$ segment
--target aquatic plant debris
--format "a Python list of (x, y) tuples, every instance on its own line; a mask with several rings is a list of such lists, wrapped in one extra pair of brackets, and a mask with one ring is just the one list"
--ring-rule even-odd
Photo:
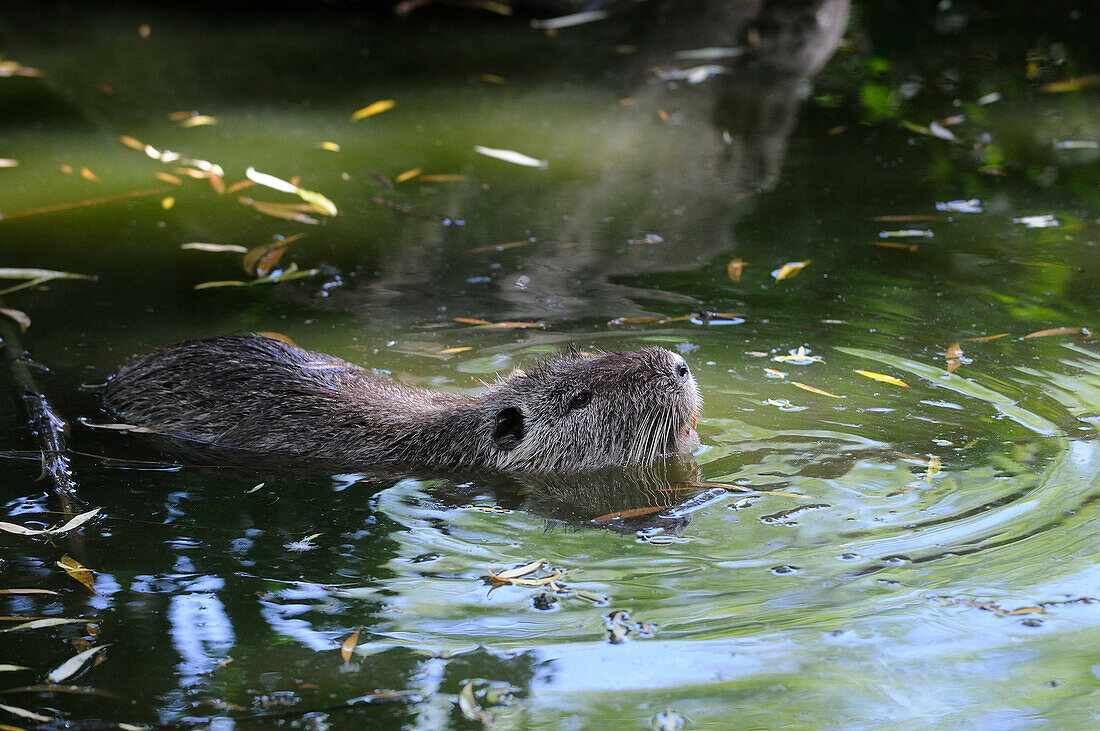
[(516, 151), (507, 149), (493, 148), (475, 144), (474, 149), (479, 154), (513, 164), (528, 167), (540, 169), (546, 169), (550, 163), (546, 160), (537, 159)]
[(101, 508), (94, 509), (77, 515), (64, 524), (44, 529), (32, 529), (21, 525), (4, 522), (0, 522), (0, 531), (16, 534), (32, 536), (62, 534), (79, 527), (94, 517), (100, 512)]
[(901, 380), (891, 376), (875, 372), (863, 370), (855, 370), (855, 372), (867, 378), (881, 382), (906, 388), (911, 387)]
[(352, 634), (341, 643), (340, 651), (344, 664), (349, 663), (352, 657), (359, 640), (361, 628), (356, 628)]
[(1058, 227), (1061, 223), (1051, 214), (1042, 214), (1040, 215), (1027, 216), (1018, 218), (1013, 218), (1013, 222), (1022, 224), (1029, 228), (1039, 228)]
[(788, 262), (777, 269), (772, 271), (771, 275), (777, 282), (796, 275), (806, 266), (810, 264), (810, 260)]
[(739, 282), (742, 276), (744, 268), (747, 264), (740, 258), (737, 258), (730, 261), (727, 265), (727, 275), (732, 281)]
[(315, 212), (328, 216), (335, 216), (339, 214), (337, 208), (331, 200), (319, 193), (301, 187), (278, 177), (257, 171), (254, 167), (250, 166), (246, 170), (246, 177), (254, 183), (280, 191), (297, 195), (311, 207)]
[(25, 333), (31, 324), (31, 319), (27, 314), (20, 310), (9, 308), (0, 308), (0, 315), (12, 320), (20, 326), (20, 331)]
[(791, 381), (792, 385), (806, 391), (820, 395), (826, 396), (832, 398), (845, 398), (844, 396), (840, 396), (818, 388), (795, 381)]
[(84, 666), (96, 654), (110, 646), (110, 644), (104, 644), (83, 651), (70, 658), (53, 670), (47, 675), (47, 679), (52, 683), (60, 683), (68, 679), (79, 672)]
[(355, 111), (351, 116), (351, 121), (358, 121), (393, 109), (396, 105), (396, 101), (392, 99), (384, 99), (372, 103), (362, 108)]
[(969, 199), (965, 200), (955, 200), (936, 203), (936, 209), (940, 211), (959, 213), (979, 213), (983, 212), (982, 204), (979, 199)]
[(609, 15), (607, 11), (601, 10), (591, 10), (545, 19), (533, 19), (530, 23), (532, 28), (543, 30), (556, 30), (581, 25), (606, 19)]
[(55, 564), (64, 570), (71, 577), (82, 584), (94, 594), (98, 594), (94, 586), (94, 575), (93, 571), (84, 566), (78, 561), (67, 554), (61, 557)]
[(821, 357), (810, 355), (810, 350), (804, 346), (800, 346), (796, 349), (790, 350), (788, 355), (773, 356), (772, 360), (778, 362), (788, 362), (797, 365), (806, 365), (812, 363), (825, 363)]

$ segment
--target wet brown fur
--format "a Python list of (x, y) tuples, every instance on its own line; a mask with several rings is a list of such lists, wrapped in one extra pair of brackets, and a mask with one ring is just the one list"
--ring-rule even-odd
[(162, 348), (120, 369), (108, 382), (104, 405), (125, 421), (169, 435), (250, 451), (377, 464), (386, 463), (561, 471), (600, 466), (650, 464), (672, 454), (689, 454), (699, 442), (691, 423), (702, 404), (698, 388), (681, 356), (661, 348), (586, 356), (575, 354), (549, 360), (524, 373), (517, 373), (490, 386), (477, 398), (409, 387), (335, 357), (308, 351), (267, 337), (241, 335), (186, 341)]

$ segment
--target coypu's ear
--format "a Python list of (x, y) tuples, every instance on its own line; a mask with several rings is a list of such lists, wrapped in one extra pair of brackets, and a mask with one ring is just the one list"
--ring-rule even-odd
[(495, 444), (501, 449), (510, 450), (518, 447), (524, 436), (524, 419), (521, 411), (514, 407), (507, 407), (498, 411), (492, 437)]

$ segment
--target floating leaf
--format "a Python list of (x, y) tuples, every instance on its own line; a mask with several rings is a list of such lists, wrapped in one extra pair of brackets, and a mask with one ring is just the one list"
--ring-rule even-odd
[(284, 334), (271, 331), (257, 331), (253, 334), (263, 337), (283, 342), (292, 345), (296, 345), (292, 338)]
[(94, 587), (94, 573), (67, 554), (66, 554), (55, 564), (65, 570), (68, 575), (82, 584), (92, 592), (98, 594)]
[(108, 423), (104, 424), (94, 423), (84, 419), (80, 419), (80, 423), (84, 426), (89, 428), (122, 431), (127, 431), (139, 433), (159, 433), (155, 429), (124, 423)]
[(506, 149), (491, 148), (479, 145), (475, 145), (474, 150), (479, 154), (513, 164), (529, 167), (544, 169), (548, 167), (548, 161), (537, 159), (515, 151)]
[(467, 176), (460, 174), (429, 174), (420, 176), (420, 182), (461, 182), (467, 180)]
[(27, 621), (18, 625), (0, 630), (0, 632), (8, 632), (53, 627), (68, 624), (77, 624), (86, 623), (87, 619), (48, 618)]
[(12, 672), (32, 669), (26, 666), (9, 664), (0, 664), (0, 672)]
[(13, 60), (4, 60), (0, 59), (0, 78), (5, 77), (40, 77), (45, 76), (43, 72), (36, 68), (24, 66)]
[(205, 282), (194, 285), (193, 289), (198, 290), (227, 287), (240, 287), (249, 286), (249, 282), (237, 280), (219, 280)]
[(486, 726), (490, 724), (491, 719), (478, 705), (475, 699), (472, 681), (468, 681), (464, 686), (460, 692), (458, 700), (459, 709), (467, 720), (478, 722)]
[(285, 253), (289, 244), (301, 236), (295, 235), (280, 240), (254, 247), (245, 254), (242, 263), (245, 273), (260, 278), (268, 276), (275, 268), (281, 258)]
[(9, 158), (0, 158), (0, 168), (12, 168), (17, 166), (21, 163), (17, 160)]
[(47, 676), (48, 680), (53, 683), (61, 683), (79, 672), (83, 667), (94, 655), (110, 646), (110, 644), (105, 644), (88, 649), (75, 655), (50, 672)]
[(786, 373), (775, 369), (769, 368), (764, 368), (765, 375), (770, 378), (782, 379), (786, 377)]
[(44, 529), (32, 529), (21, 525), (4, 522), (0, 522), (0, 531), (21, 535), (26, 535), (31, 536), (60, 534), (76, 528), (83, 524), (100, 512), (100, 507), (75, 516), (63, 525)]
[(165, 210), (169, 210), (174, 207), (175, 203), (175, 198), (171, 196), (167, 196), (161, 200), (161, 207)]
[(730, 279), (736, 282), (740, 281), (743, 273), (743, 270), (746, 265), (742, 259), (738, 258), (730, 261), (727, 265), (727, 273)]
[(490, 572), (490, 576), (494, 579), (500, 581), (505, 581), (522, 577), (533, 573), (543, 566), (546, 562), (546, 558), (541, 558), (527, 564), (497, 573)]
[(0, 268), (0, 279), (30, 280), (24, 283), (0, 291), (0, 295), (6, 294), (57, 279), (73, 279), (90, 280), (95, 278), (87, 275), (35, 268)]
[(21, 332), (25, 332), (31, 324), (31, 321), (28, 315), (19, 310), (7, 308), (0, 308), (0, 314), (18, 323), (20, 327)]
[(388, 111), (396, 106), (396, 102), (391, 99), (386, 99), (374, 102), (354, 112), (351, 116), (351, 121), (356, 121)]
[(259, 213), (279, 219), (314, 225), (319, 224), (318, 220), (304, 213), (304, 206), (296, 204), (273, 203), (253, 200), (249, 198), (240, 199), (241, 203), (252, 207)]
[(1056, 82), (1049, 83), (1039, 87), (1040, 91), (1048, 93), (1061, 93), (1077, 91), (1098, 86), (1100, 86), (1100, 75), (1088, 75), (1086, 76), (1076, 77)]
[(295, 194), (311, 206), (312, 210), (324, 215), (333, 216), (338, 215), (338, 210), (332, 201), (320, 193), (302, 188), (293, 183), (284, 180), (275, 176), (257, 171), (253, 166), (246, 169), (246, 177), (257, 184), (283, 192)]
[(1051, 214), (1028, 216), (1013, 219), (1013, 223), (1019, 223), (1023, 224), (1028, 228), (1039, 228), (1058, 227), (1061, 223)]
[(36, 594), (59, 595), (59, 593), (53, 590), (33, 588), (11, 588), (9, 589), (0, 589), (0, 595), (32, 595)]
[(817, 356), (810, 355), (810, 350), (804, 346), (800, 346), (795, 350), (790, 350), (788, 355), (773, 356), (772, 360), (778, 362), (789, 362), (798, 365), (804, 365), (817, 362), (824, 363), (823, 359)]
[(936, 474), (941, 470), (941, 460), (935, 456), (930, 456), (926, 466), (928, 467), (925, 478), (927, 482), (931, 483)]
[(949, 212), (962, 213), (980, 213), (983, 211), (980, 199), (968, 199), (966, 200), (956, 200), (944, 202), (937, 202), (936, 205), (937, 210)]
[(180, 248), (186, 250), (195, 250), (220, 253), (226, 252), (237, 253), (246, 253), (250, 250), (242, 245), (228, 244), (218, 244), (210, 243), (193, 242), (181, 244)]
[(994, 340), (1009, 336), (1009, 333), (1000, 333), (992, 335), (969, 338), (965, 338), (962, 340), (969, 342), (980, 342)]
[(407, 181), (416, 177), (421, 174), (421, 168), (414, 168), (405, 171), (397, 175), (394, 179), (394, 183), (397, 184)]
[(360, 628), (357, 628), (349, 637), (345, 639), (341, 646), (340, 651), (342, 659), (345, 664), (349, 663), (352, 657), (354, 650), (358, 643), (360, 634)]
[(341, 148), (339, 144), (335, 142), (329, 141), (324, 141), (319, 144), (320, 149), (332, 152), (340, 152)]
[(932, 231), (924, 229), (902, 229), (900, 230), (893, 230), (883, 231), (879, 233), (879, 238), (909, 238), (914, 237), (931, 238), (935, 235)]
[(522, 241), (518, 241), (479, 247), (468, 249), (469, 253), (483, 253), (493, 251), (500, 251), (526, 245), (532, 242), (529, 240), (524, 240)]
[(888, 241), (872, 241), (871, 245), (884, 248), (902, 249), (914, 252), (918, 250), (920, 246), (913, 244), (903, 244), (898, 242)]
[(1087, 328), (1079, 327), (1059, 327), (1032, 332), (1024, 336), (1025, 339), (1064, 335), (1069, 335), (1082, 334), (1091, 335)]
[(909, 385), (898, 379), (891, 376), (864, 370), (856, 370), (855, 372), (868, 378), (878, 381), (902, 387), (909, 388)]
[(815, 387), (798, 382), (792, 381), (792, 385), (809, 392), (833, 398), (843, 398), (843, 396), (839, 396)]
[(0, 709), (19, 717), (43, 723), (56, 722), (60, 719), (36, 713), (29, 710), (4, 704), (0, 704)]
[(446, 355), (455, 354), (472, 350), (472, 346), (462, 346), (460, 347), (455, 347), (446, 349), (439, 351), (439, 355)]
[(1100, 149), (1100, 142), (1092, 140), (1065, 140), (1053, 142), (1053, 149), (1058, 150), (1077, 150), (1082, 149), (1093, 150)]
[(781, 267), (771, 272), (771, 276), (778, 282), (786, 278), (792, 277), (799, 273), (802, 269), (810, 263), (810, 259), (799, 262), (788, 262)]
[(608, 12), (603, 10), (590, 10), (547, 19), (534, 19), (530, 21), (531, 27), (536, 29), (545, 30), (555, 30), (590, 23), (608, 18)]
[(189, 128), (201, 126), (205, 126), (217, 124), (218, 120), (214, 117), (206, 115), (193, 115), (195, 116), (190, 116), (180, 122), (180, 126), (183, 128)]
[(469, 324), (481, 327), (492, 328), (500, 328), (521, 329), (532, 328), (547, 329), (545, 323), (539, 322), (492, 322), (475, 318), (455, 317), (453, 321), (465, 324)]
[(669, 508), (671, 505), (659, 505), (622, 510), (592, 518), (593, 522), (606, 522), (614, 520), (625, 520), (660, 512)]

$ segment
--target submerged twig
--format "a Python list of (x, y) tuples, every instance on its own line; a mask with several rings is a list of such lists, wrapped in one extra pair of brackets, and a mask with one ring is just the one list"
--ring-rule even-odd
[(54, 410), (33, 377), (24, 357), (24, 350), (18, 328), (14, 322), (6, 317), (0, 316), (0, 338), (3, 342), (3, 357), (7, 361), (24, 407), (41, 450), (44, 473), (50, 477), (53, 494), (58, 498), (64, 510), (75, 514), (85, 506), (77, 497), (75, 481), (72, 476), (66, 449), (64, 431), (67, 424)]

